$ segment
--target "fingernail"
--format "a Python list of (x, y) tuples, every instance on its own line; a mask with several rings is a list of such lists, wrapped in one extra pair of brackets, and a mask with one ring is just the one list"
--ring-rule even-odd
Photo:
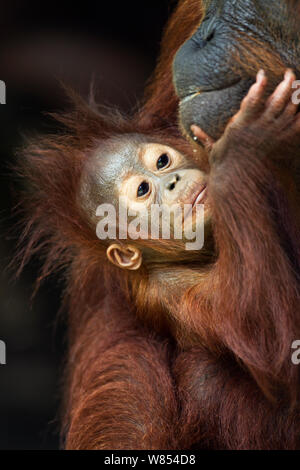
[(286, 79), (291, 78), (289, 77), (294, 76), (294, 73), (292, 69), (288, 69), (285, 71), (284, 78)]
[(265, 72), (262, 68), (257, 74), (257, 80), (263, 80), (261, 79), (265, 78), (266, 74), (265, 76)]

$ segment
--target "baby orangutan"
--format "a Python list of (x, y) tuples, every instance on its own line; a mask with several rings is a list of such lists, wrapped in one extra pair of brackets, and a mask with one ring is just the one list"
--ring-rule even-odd
[[(229, 123), (223, 136), (215, 143), (196, 126), (191, 129), (207, 151), (194, 142), (192, 146), (180, 136), (170, 136), (166, 130), (151, 134), (137, 121), (114, 120), (91, 111), (81, 104), (76, 112), (63, 118), (69, 133), (42, 140), (28, 148), (23, 172), (35, 191), (27, 203), (29, 218), (27, 233), (31, 234), (25, 253), (25, 260), (39, 248), (48, 251), (42, 276), (48, 275), (56, 265), (68, 265), (67, 301), (70, 314), (70, 345), (65, 414), (66, 447), (70, 449), (184, 449), (198, 448), (221, 449), (296, 449), (300, 446), (299, 433), (300, 404), (299, 370), (291, 363), (291, 344), (300, 337), (299, 284), (300, 269), (299, 204), (300, 118), (297, 105), (292, 102), (294, 74), (288, 70), (284, 79), (270, 96), (267, 78), (262, 71), (242, 103), (240, 111)], [(200, 212), (205, 230), (204, 246), (200, 249), (186, 250), (187, 237), (127, 238), (116, 231), (111, 238), (99, 237), (99, 220), (111, 204), (120, 214), (120, 196), (128, 213), (142, 208), (148, 222), (154, 218), (151, 209), (154, 204), (189, 206), (189, 210), (169, 219), (174, 232), (182, 224), (182, 214), (194, 230)], [(199, 165), (206, 155), (210, 167)]]
[[(181, 209), (186, 205), (190, 210), (179, 212), (169, 219), (171, 228), (169, 240), (151, 239), (150, 228), (147, 234), (139, 232), (133, 240), (124, 226), (122, 240), (118, 239), (115, 229), (113, 240), (99, 236), (106, 248), (107, 259), (118, 268), (136, 271), (144, 264), (143, 276), (147, 273), (147, 292), (160, 292), (156, 304), (171, 306), (170, 299), (180, 299), (189, 288), (206, 282), (202, 269), (211, 270), (216, 255), (213, 240), (212, 223), (217, 218), (222, 206), (237, 198), (241, 207), (245, 202), (242, 192), (229, 195), (231, 187), (225, 187), (228, 176), (236, 165), (248, 166), (249, 175), (253, 165), (264, 163), (273, 164), (275, 174), (277, 164), (284, 166), (280, 160), (282, 153), (276, 155), (278, 144), (275, 134), (285, 146), (284, 162), (289, 168), (295, 151), (299, 120), (296, 114), (298, 106), (291, 101), (292, 86), (296, 76), (288, 70), (284, 80), (270, 97), (266, 99), (267, 79), (262, 70), (257, 76), (257, 80), (242, 103), (239, 113), (233, 117), (221, 139), (215, 143), (196, 126), (191, 126), (197, 141), (201, 142), (209, 154), (210, 171), (201, 171), (196, 160), (169, 146), (141, 134), (125, 134), (107, 139), (93, 154), (85, 164), (81, 182), (80, 203), (95, 232), (100, 213), (96, 208), (102, 204), (112, 204), (118, 210), (121, 202), (128, 213), (141, 210), (147, 220), (146, 228), (153, 222), (150, 208), (157, 204), (172, 208), (177, 204)], [(186, 227), (192, 225), (191, 233), (196, 234), (196, 222), (205, 224), (205, 244), (198, 249), (186, 249), (186, 240), (183, 233), (182, 242), (173, 239), (174, 230), (178, 224), (182, 231), (182, 216)], [(201, 204), (205, 205), (204, 220), (196, 217), (196, 207)], [(237, 161), (244, 151), (250, 154), (250, 160)], [(138, 312), (144, 312), (147, 296), (143, 299), (142, 304), (138, 303)], [(176, 311), (172, 311), (172, 318), (179, 316), (176, 302)], [(159, 218), (160, 234), (162, 222)], [(150, 310), (154, 310), (152, 301)], [(294, 189), (292, 184), (288, 191)], [(135, 284), (134, 277), (130, 281)]]

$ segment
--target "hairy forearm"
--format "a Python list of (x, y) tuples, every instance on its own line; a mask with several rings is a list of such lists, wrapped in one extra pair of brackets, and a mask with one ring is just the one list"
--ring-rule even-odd
[(95, 330), (88, 342), (84, 336), (78, 338), (71, 352), (72, 361), (66, 400), (68, 409), (65, 421), (67, 449), (172, 449), (176, 448), (174, 433), (177, 417), (177, 405), (171, 377), (168, 367), (168, 350), (166, 345), (160, 344), (153, 339), (147, 339), (137, 331), (130, 330), (112, 335), (104, 330)]

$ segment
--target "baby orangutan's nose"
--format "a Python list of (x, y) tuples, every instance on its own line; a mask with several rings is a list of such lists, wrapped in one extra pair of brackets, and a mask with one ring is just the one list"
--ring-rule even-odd
[(179, 175), (177, 174), (171, 174), (166, 183), (166, 187), (169, 191), (173, 191), (175, 189), (176, 185), (180, 180), (181, 179)]

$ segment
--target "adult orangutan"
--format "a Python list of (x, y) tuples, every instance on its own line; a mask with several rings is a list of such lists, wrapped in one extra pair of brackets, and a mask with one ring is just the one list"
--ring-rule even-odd
[[(67, 283), (65, 300), (69, 313), (69, 347), (65, 402), (64, 436), (66, 449), (297, 449), (300, 443), (299, 368), (291, 362), (291, 344), (300, 337), (299, 278), (299, 194), (300, 120), (292, 96), (295, 76), (288, 66), (297, 71), (299, 48), (296, 41), (296, 26), (284, 1), (205, 1), (204, 17), (200, 0), (181, 1), (166, 31), (160, 61), (144, 107), (134, 118), (127, 120), (113, 113), (103, 115), (78, 101), (73, 112), (59, 118), (65, 127), (65, 133), (33, 141), (23, 155), (22, 175), (31, 183), (32, 192), (24, 196), (28, 217), (23, 262), (40, 249), (46, 258), (41, 278), (56, 268), (65, 266)], [(203, 250), (188, 252), (175, 240), (99, 240), (96, 235), (96, 206), (110, 201), (116, 205), (121, 193), (130, 204), (148, 207), (156, 201), (185, 203), (190, 202), (194, 211), (199, 201), (205, 205), (205, 244)], [(176, 125), (177, 100), (172, 84), (172, 61), (177, 51), (174, 67), (176, 89), (180, 99), (181, 127), (188, 140), (182, 137)], [(178, 53), (181, 44), (191, 36)]]

